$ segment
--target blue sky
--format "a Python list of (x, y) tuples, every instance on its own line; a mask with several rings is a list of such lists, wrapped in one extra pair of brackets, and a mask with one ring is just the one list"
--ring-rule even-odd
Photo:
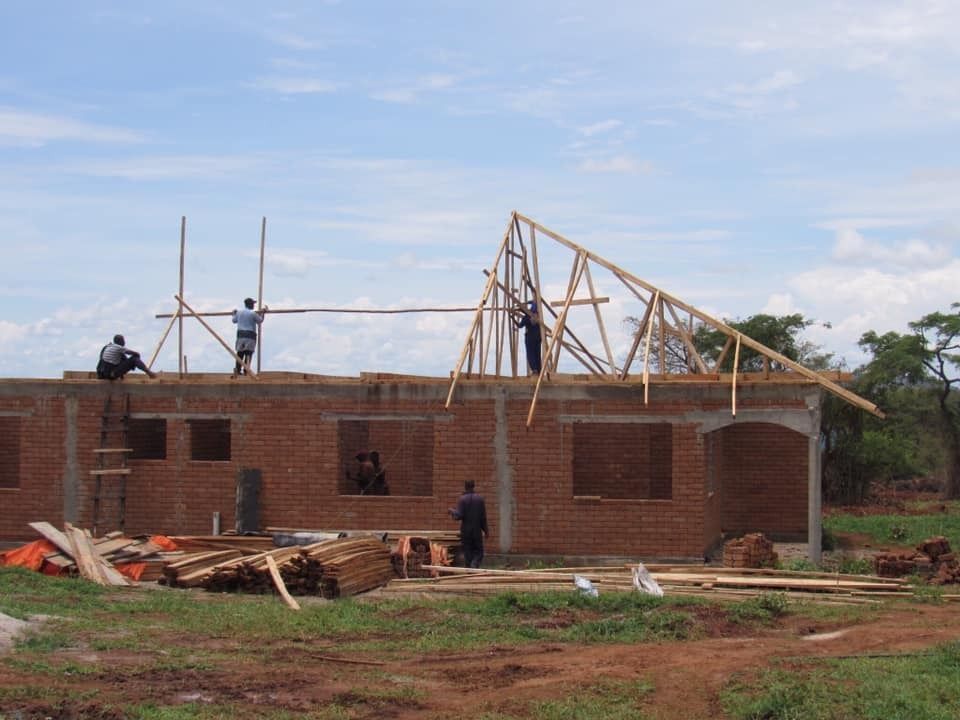
[[(516, 209), (718, 318), (796, 311), (832, 327), (811, 327), (806, 336), (854, 366), (863, 361), (855, 342), (866, 329), (905, 331), (907, 322), (960, 299), (960, 144), (960, 45), (960, 4), (949, 2), (741, 3), (523, 2), (344, 2), (226, 3), (4, 3), (0, 8), (0, 275), (5, 311), (0, 319), (0, 377), (59, 377), (64, 370), (93, 369), (99, 348), (117, 331), (148, 355), (160, 339), (177, 290), (180, 217), (187, 216), (186, 300), (201, 310), (229, 310), (257, 291), (260, 217), (268, 217), (264, 297), (270, 307), (402, 307), (475, 305), (511, 210)], [(457, 361), (470, 315), (338, 316), (312, 314), (268, 317), (263, 338), (263, 368), (348, 375), (376, 370), (445, 376)], [(184, 342), (190, 370), (227, 371), (233, 362), (198, 324), (190, 320)], [(615, 280), (597, 278), (616, 352), (625, 353), (630, 340), (621, 317), (639, 312)], [(545, 285), (562, 297), (570, 260), (547, 256)], [(169, 338), (155, 368), (176, 370), (176, 338)], [(213, 324), (231, 339), (229, 320)]]

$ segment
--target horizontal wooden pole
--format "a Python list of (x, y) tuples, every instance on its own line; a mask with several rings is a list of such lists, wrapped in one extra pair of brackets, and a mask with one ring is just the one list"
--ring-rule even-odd
[[(585, 305), (593, 305), (611, 302), (609, 297), (598, 297), (596, 298), (586, 298), (571, 300), (569, 304), (570, 306)], [(550, 301), (551, 306), (562, 306), (567, 303), (563, 300)]]
[[(272, 308), (262, 311), (266, 314), (322, 313), (386, 314), (421, 313), (429, 313), (476, 312), (477, 307), (448, 307), (446, 308), (412, 308), (390, 309), (340, 308), (298, 308), (276, 309)], [(233, 310), (228, 311), (216, 311), (193, 313), (185, 312), (183, 317), (201, 317), (232, 316)], [(155, 314), (155, 318), (165, 318), (176, 317), (176, 313)], [(486, 311), (493, 311), (495, 308), (482, 308)]]

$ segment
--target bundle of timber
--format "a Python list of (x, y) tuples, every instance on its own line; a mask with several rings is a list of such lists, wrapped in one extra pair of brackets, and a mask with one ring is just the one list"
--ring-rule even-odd
[(326, 598), (335, 598), (358, 594), (386, 584), (394, 575), (390, 552), (386, 545), (375, 538), (369, 537), (348, 538), (329, 540), (303, 548), (304, 554), (322, 567), (321, 595)]
[(960, 564), (951, 549), (948, 539), (942, 536), (936, 536), (926, 540), (918, 545), (915, 550), (878, 554), (875, 558), (876, 574), (885, 577), (900, 577), (911, 574), (916, 574), (926, 578), (929, 583), (938, 585), (955, 584), (960, 582)]
[[(646, 565), (647, 570), (666, 595), (677, 594), (695, 595), (720, 599), (742, 600), (772, 591), (781, 592), (791, 599), (834, 604), (855, 604), (875, 602), (870, 596), (909, 595), (912, 591), (905, 581), (869, 576), (814, 572), (780, 571), (769, 569), (738, 569), (687, 565)], [(382, 592), (386, 594), (423, 594), (488, 595), (509, 592), (575, 591), (577, 577), (589, 580), (599, 593), (637, 591), (632, 576), (633, 565), (626, 566), (566, 567), (538, 570), (477, 570), (456, 567), (424, 566), (427, 570), (435, 571), (439, 577), (432, 579), (400, 579), (391, 581)]]
[(756, 568), (771, 567), (776, 564), (778, 557), (773, 548), (773, 543), (761, 533), (753, 533), (725, 542), (723, 550), (723, 566), (731, 568)]
[(402, 536), (390, 556), (395, 573), (399, 577), (436, 577), (436, 571), (424, 569), (425, 565), (438, 565), (447, 566), (451, 565), (450, 556), (447, 547), (424, 537)]
[(454, 558), (460, 547), (459, 533), (455, 530), (433, 530), (411, 529), (407, 530), (383, 529), (348, 529), (336, 528), (314, 529), (269, 526), (266, 531), (273, 534), (276, 545), (282, 545), (277, 539), (282, 538), (282, 544), (309, 544), (323, 539), (340, 538), (375, 537), (390, 544), (392, 551), (396, 552), (399, 544), (404, 537), (415, 537), (443, 546), (450, 558)]
[(283, 595), (320, 595), (328, 599), (358, 594), (385, 584), (393, 575), (389, 549), (378, 538), (368, 537), (332, 539), (304, 546), (294, 545), (246, 555), (239, 548), (195, 553), (168, 565), (164, 570), (164, 582), (173, 587), (202, 587), (209, 591), (263, 594), (276, 591)]
[(237, 549), (244, 553), (259, 553), (275, 548), (273, 536), (269, 534), (259, 534), (255, 535), (245, 534), (225, 533), (227, 534), (204, 536), (171, 536), (170, 540), (174, 542), (178, 549), (188, 552), (195, 552), (211, 550)]

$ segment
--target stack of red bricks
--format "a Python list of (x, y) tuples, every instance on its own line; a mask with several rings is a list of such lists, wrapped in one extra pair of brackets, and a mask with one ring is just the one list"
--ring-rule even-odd
[(773, 549), (773, 543), (761, 533), (753, 533), (728, 541), (724, 544), (723, 555), (723, 566), (737, 568), (757, 568), (774, 566), (778, 558), (777, 554)]
[(942, 536), (935, 536), (918, 545), (915, 550), (880, 554), (875, 557), (876, 574), (885, 577), (898, 577), (914, 573), (926, 577), (929, 583), (940, 585), (960, 583), (960, 564), (952, 551), (948, 539)]

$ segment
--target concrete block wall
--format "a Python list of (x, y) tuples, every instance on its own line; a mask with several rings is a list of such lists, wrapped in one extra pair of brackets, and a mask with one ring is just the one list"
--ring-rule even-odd
[[(25, 522), (44, 519), (58, 526), (66, 519), (88, 527), (92, 518), (92, 478), (104, 399), (108, 391), (130, 393), (132, 417), (166, 421), (166, 457), (130, 461), (126, 519), (127, 533), (209, 534), (214, 511), (220, 513), (223, 530), (235, 526), (235, 480), (241, 468), (258, 468), (262, 474), (260, 515), (263, 526), (326, 529), (457, 529), (445, 511), (456, 503), (466, 480), (474, 480), (487, 502), (490, 531), (487, 552), (658, 557), (698, 557), (719, 539), (719, 532), (740, 523), (765, 531), (804, 532), (807, 478), (806, 438), (779, 426), (738, 424), (715, 431), (722, 465), (719, 487), (709, 491), (704, 418), (730, 410), (716, 390), (687, 386), (655, 392), (645, 407), (636, 386), (547, 386), (539, 399), (534, 425), (526, 427), (531, 385), (464, 384), (449, 411), (443, 409), (446, 383), (295, 382), (291, 383), (110, 383), (66, 381), (0, 381), (0, 416), (20, 419), (19, 488), (0, 488), (0, 539), (32, 539)], [(597, 484), (599, 498), (577, 498), (574, 483), (599, 456), (615, 454), (617, 446), (631, 456), (644, 446), (654, 461), (649, 491), (659, 499), (614, 497), (609, 487)], [(432, 465), (429, 477), (396, 483), (388, 464), (389, 497), (343, 494), (344, 463), (359, 449), (378, 449), (386, 462), (392, 448), (402, 447), (395, 478), (414, 478), (419, 466)], [(230, 430), (230, 460), (191, 460), (190, 420), (226, 420)], [(747, 388), (740, 407), (806, 410), (801, 391), (773, 387), (764, 394)], [(583, 438), (613, 438), (604, 448), (594, 448)]]

